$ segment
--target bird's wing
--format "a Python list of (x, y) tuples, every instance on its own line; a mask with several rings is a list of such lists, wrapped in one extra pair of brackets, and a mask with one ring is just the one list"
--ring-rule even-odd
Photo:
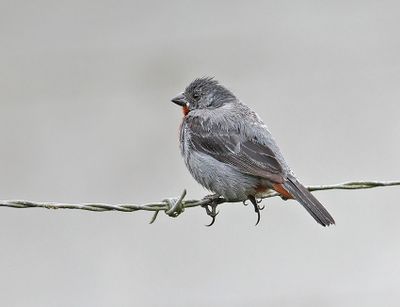
[(284, 175), (283, 167), (277, 158), (276, 154), (272, 148), (266, 144), (261, 143), (256, 137), (245, 137), (239, 134), (238, 130), (233, 128), (228, 130), (224, 129), (215, 124), (205, 123), (196, 118), (192, 118), (187, 124), (191, 134), (191, 146), (196, 150), (211, 156), (221, 162), (228, 164), (243, 173), (258, 177), (265, 178), (277, 183), (282, 183), (284, 180)]

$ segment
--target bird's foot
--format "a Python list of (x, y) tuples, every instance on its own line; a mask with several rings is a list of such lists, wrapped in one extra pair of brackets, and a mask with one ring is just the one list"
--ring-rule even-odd
[[(260, 211), (264, 209), (266, 207), (264, 206), (260, 206), (262, 199), (257, 200), (254, 196), (250, 195), (249, 197), (248, 195), (248, 200), (253, 204), (255, 212), (257, 213), (257, 221), (255, 225), (258, 225), (259, 221), (260, 223), (260, 218), (261, 216)], [(246, 204), (247, 206), (246, 200), (243, 202), (245, 206)]]
[(211, 194), (213, 195), (208, 195), (202, 199), (207, 202), (200, 206), (203, 206), (201, 207), (205, 208), (207, 215), (211, 217), (212, 219), (211, 223), (207, 225), (208, 227), (213, 225), (215, 221), (217, 214), (218, 216), (219, 211), (216, 210), (217, 207), (223, 200), (220, 196), (216, 194)]

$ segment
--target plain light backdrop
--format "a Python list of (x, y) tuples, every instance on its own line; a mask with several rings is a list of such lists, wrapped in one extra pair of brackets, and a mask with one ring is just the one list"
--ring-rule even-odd
[[(269, 126), (289, 163), (304, 184), (326, 184), (354, 180), (395, 180), (400, 178), (400, 32), (399, 1), (119, 1), (0, 1), (0, 198), (69, 202), (144, 203), (178, 195), (187, 187), (189, 198), (200, 198), (208, 193), (190, 177), (180, 156), (177, 136), (182, 113), (170, 100), (197, 76), (214, 76), (257, 112)], [(254, 228), (256, 217), (252, 209), (239, 204), (223, 205), (214, 228), (203, 227), (209, 220), (202, 208), (190, 209), (174, 220), (161, 213), (155, 225), (148, 225), (150, 213), (93, 213), (80, 211), (0, 208), (0, 304), (7, 307), (200, 306), (398, 306), (400, 295), (399, 187), (358, 191), (329, 191), (315, 193), (337, 220), (337, 227), (321, 228), (296, 202), (271, 199), (266, 201), (260, 225)]]

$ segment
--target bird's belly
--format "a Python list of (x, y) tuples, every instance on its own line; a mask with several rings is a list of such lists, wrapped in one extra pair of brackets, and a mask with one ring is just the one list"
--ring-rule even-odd
[(211, 157), (202, 153), (192, 151), (185, 160), (185, 162), (191, 174), (196, 180), (207, 189), (222, 196), (227, 199), (241, 201), (247, 199), (249, 195), (255, 195), (257, 186), (260, 184), (260, 179), (256, 177), (241, 173), (234, 168)]

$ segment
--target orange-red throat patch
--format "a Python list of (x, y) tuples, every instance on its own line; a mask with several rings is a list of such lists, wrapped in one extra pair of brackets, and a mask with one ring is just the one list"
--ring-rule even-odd
[(185, 116), (189, 113), (189, 109), (187, 105), (184, 105), (182, 108), (184, 116)]

